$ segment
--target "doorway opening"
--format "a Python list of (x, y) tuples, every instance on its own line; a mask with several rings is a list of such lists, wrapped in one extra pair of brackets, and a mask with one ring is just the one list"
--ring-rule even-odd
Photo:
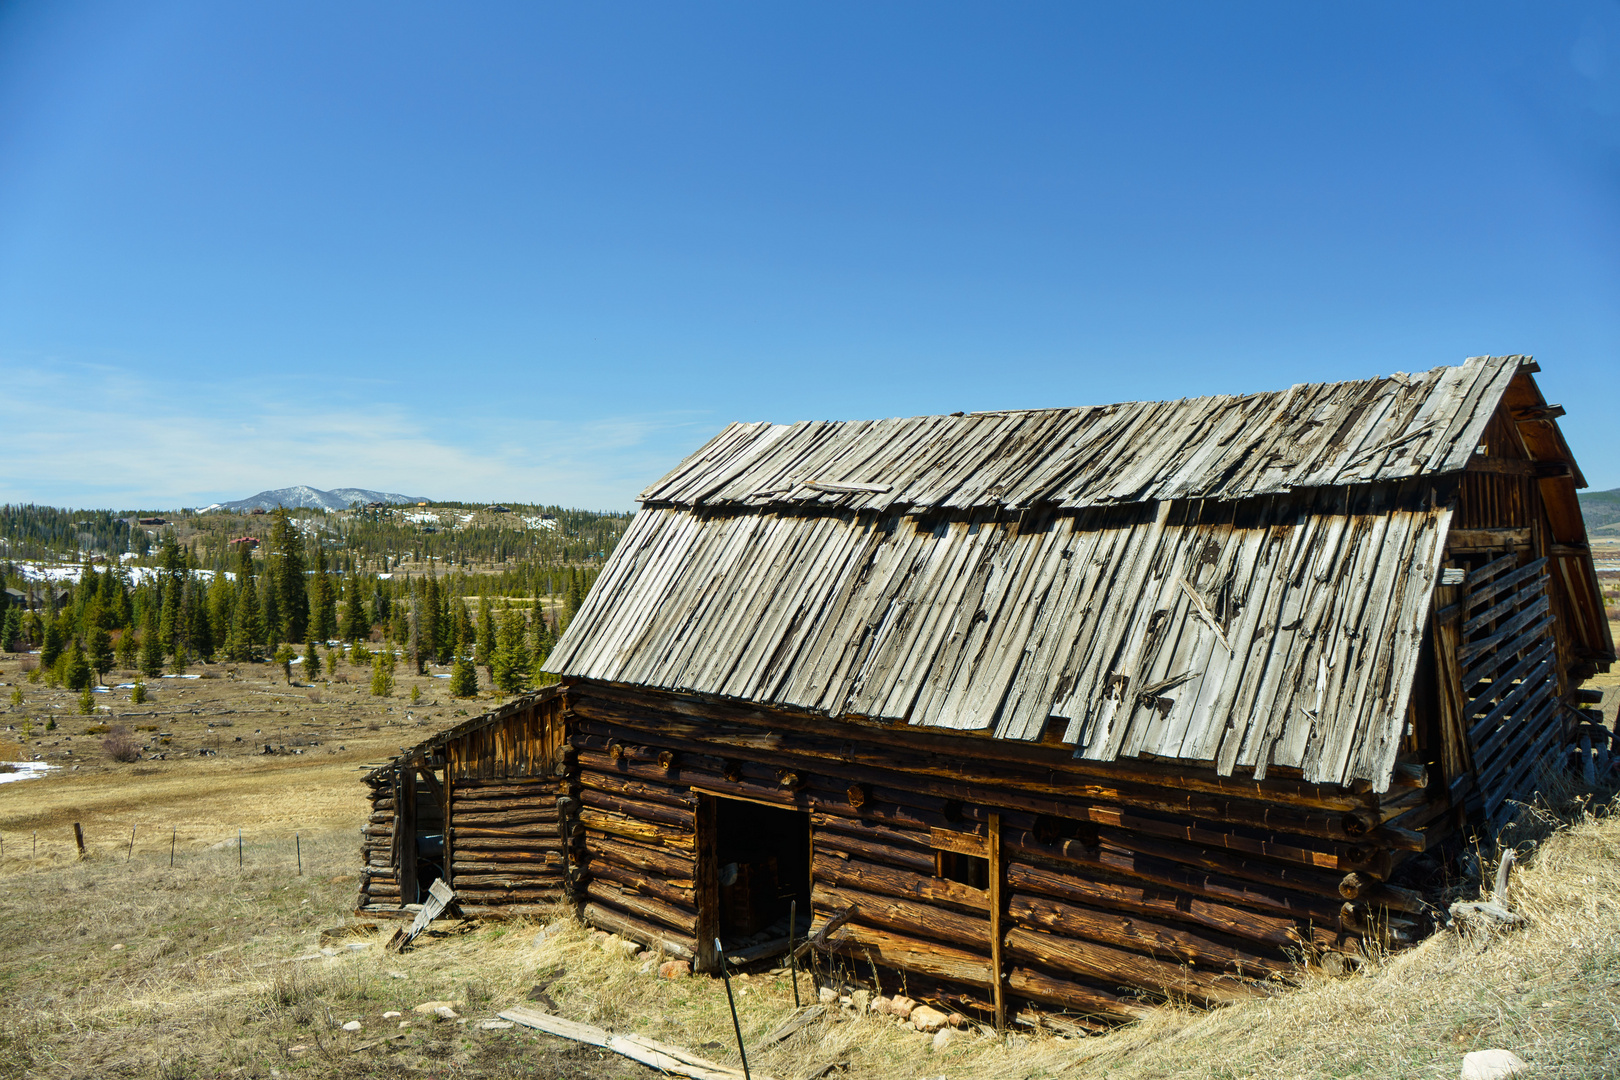
[(811, 829), (809, 812), (720, 797), (715, 797), (713, 849), (718, 882), (715, 916), (718, 934), (726, 950), (742, 950), (789, 937), (789, 910), (796, 901), (799, 926), (796, 936), (802, 936), (811, 923), (810, 892)]

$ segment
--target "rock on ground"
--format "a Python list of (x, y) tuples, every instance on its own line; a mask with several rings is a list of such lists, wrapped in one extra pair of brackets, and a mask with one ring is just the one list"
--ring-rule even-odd
[(455, 1002), (450, 1000), (435, 1000), (422, 1003), (413, 1008), (413, 1012), (424, 1015), (436, 1013), (440, 1008), (454, 1009)]
[(1528, 1068), (1527, 1064), (1511, 1051), (1500, 1049), (1490, 1049), (1468, 1053), (1464, 1056), (1460, 1080), (1500, 1080), (1521, 1074)]
[(658, 977), (663, 978), (679, 978), (689, 976), (691, 971), (689, 962), (681, 960), (668, 960), (658, 967)]
[(888, 1000), (888, 1013), (902, 1020), (908, 1020), (917, 1003), (911, 999), (904, 996), (896, 996)]
[(920, 1032), (931, 1034), (938, 1031), (946, 1026), (948, 1022), (948, 1015), (939, 1010), (926, 1005), (918, 1005), (911, 1011), (910, 1018), (913, 1027)]
[(357, 1032), (362, 1029), (362, 1025), (360, 1021), (356, 1020), (352, 1020), (342, 1025), (342, 1030), (352, 1032)]

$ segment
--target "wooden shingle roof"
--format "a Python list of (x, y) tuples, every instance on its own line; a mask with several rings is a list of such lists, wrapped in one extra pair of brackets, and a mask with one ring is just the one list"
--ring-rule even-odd
[(563, 676), (710, 695), (852, 719), (961, 730), (1027, 741), (1058, 731), (1078, 756), (1100, 760), (1137, 755), (1211, 763), (1223, 774), (1278, 765), (1300, 768), (1309, 782), (1389, 784), (1451, 511), (1436, 504), (1431, 475), (1462, 471), (1522, 358), (1480, 358), (1420, 375), (1301, 387), (1275, 394), (878, 422), (731, 426), (643, 494), (643, 507), (545, 666)]
[(1191, 497), (1231, 499), (1316, 487), (1394, 480), (1462, 470), (1509, 382), (1527, 357), (1475, 357), (1458, 366), (1349, 382), (1299, 385), (1285, 391), (1079, 408), (1030, 410), (851, 422), (734, 423), (638, 496), (642, 504), (690, 507), (841, 506), (866, 510), (1016, 508), (1047, 504), (1067, 508)]

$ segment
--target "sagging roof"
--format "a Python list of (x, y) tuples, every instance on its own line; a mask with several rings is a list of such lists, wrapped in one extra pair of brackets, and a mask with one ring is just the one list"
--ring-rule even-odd
[(855, 424), (733, 425), (643, 494), (645, 503), (545, 667), (563, 676), (710, 695), (828, 715), (1036, 740), (1058, 728), (1077, 756), (1099, 760), (1141, 755), (1213, 763), (1224, 776), (1241, 767), (1296, 766), (1310, 782), (1389, 784), (1451, 512), (1435, 503), (1434, 474), (1461, 472), (1524, 357), (1480, 358), (1417, 376), (1304, 386), (1276, 394)]
[(1031, 410), (850, 422), (734, 423), (638, 496), (642, 504), (690, 507), (842, 506), (864, 510), (1014, 508), (1047, 505), (1073, 509), (1104, 504), (1182, 498), (1234, 499), (1304, 488), (1396, 480), (1463, 469), (1510, 380), (1529, 357), (1472, 357), (1460, 366), (1340, 383), (1301, 384), (1285, 391), (1079, 408)]
[(534, 705), (554, 698), (563, 692), (563, 686), (553, 684), (532, 690), (513, 699), (488, 712), (472, 717), (439, 732), (411, 747), (402, 747), (399, 754), (364, 774), (363, 779), (368, 782), (380, 781), (389, 775), (399, 762), (433, 759), (446, 744), (520, 713)]

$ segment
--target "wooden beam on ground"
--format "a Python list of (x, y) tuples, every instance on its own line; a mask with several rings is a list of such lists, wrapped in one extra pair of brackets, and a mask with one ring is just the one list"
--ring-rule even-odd
[[(500, 1018), (579, 1043), (604, 1048), (668, 1074), (700, 1080), (744, 1080), (744, 1072), (702, 1058), (685, 1049), (635, 1034), (616, 1035), (591, 1025), (569, 1020), (523, 1006), (517, 1006), (499, 1013)], [(758, 1072), (751, 1074), (758, 1080), (772, 1080), (767, 1075)]]

